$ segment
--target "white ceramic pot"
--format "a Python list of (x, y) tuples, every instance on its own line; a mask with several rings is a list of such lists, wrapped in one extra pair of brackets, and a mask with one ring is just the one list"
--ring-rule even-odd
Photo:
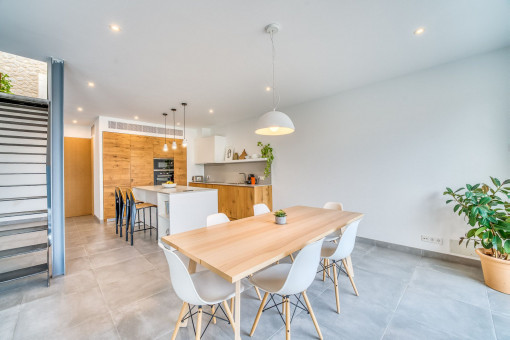
[(287, 224), (286, 223), (286, 216), (283, 217), (279, 217), (275, 216), (275, 223), (281, 225)]

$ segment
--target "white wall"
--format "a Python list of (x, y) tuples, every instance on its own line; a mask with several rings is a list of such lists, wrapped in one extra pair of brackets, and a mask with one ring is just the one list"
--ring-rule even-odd
[[(442, 193), (446, 185), (456, 189), (468, 182), (488, 181), (490, 175), (505, 179), (510, 177), (510, 48), (463, 60), (292, 107), (281, 109), (292, 117), (297, 132), (287, 136), (261, 138), (253, 133), (255, 119), (215, 128), (213, 132), (227, 137), (227, 143), (238, 148), (247, 147), (248, 153), (257, 151), (256, 143), (259, 139), (274, 145), (273, 185), (274, 209), (300, 204), (320, 207), (325, 201), (342, 201), (347, 210), (362, 212), (366, 214), (358, 235), (378, 240), (447, 253), (451, 252), (449, 239), (458, 239), (466, 230), (464, 222), (447, 207)], [(420, 242), (421, 234), (444, 238), (443, 246)]]
[(72, 124), (64, 124), (64, 137), (68, 137), (87, 138), (91, 138), (91, 127), (89, 126), (78, 125)]

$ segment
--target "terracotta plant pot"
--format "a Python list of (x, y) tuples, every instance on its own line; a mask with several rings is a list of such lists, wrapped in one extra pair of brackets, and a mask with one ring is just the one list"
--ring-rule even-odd
[(484, 278), (486, 285), (495, 290), (502, 292), (506, 294), (510, 294), (510, 261), (498, 259), (486, 254), (491, 252), (483, 248), (476, 248), (476, 253), (480, 256)]

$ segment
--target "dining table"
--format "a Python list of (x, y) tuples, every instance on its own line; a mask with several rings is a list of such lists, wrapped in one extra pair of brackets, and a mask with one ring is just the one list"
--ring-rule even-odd
[(273, 213), (268, 213), (256, 216), (235, 220), (225, 223), (162, 237), (162, 241), (175, 249), (190, 259), (188, 270), (191, 274), (195, 272), (197, 263), (235, 285), (234, 313), (235, 339), (241, 339), (240, 327), (241, 323), (241, 280), (264, 268), (269, 266), (301, 249), (307, 245), (321, 239), (330, 234), (363, 217), (363, 213), (327, 209), (305, 206), (294, 206), (284, 209), (287, 214), (287, 222), (283, 225), (276, 224)]

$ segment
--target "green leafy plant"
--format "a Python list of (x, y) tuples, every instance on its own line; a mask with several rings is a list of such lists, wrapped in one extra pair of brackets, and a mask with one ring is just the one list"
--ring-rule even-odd
[(0, 92), (11, 94), (13, 93), (10, 90), (12, 86), (11, 83), (10, 79), (7, 79), (10, 77), (6, 74), (1, 74), (0, 72)]
[(266, 166), (264, 172), (264, 176), (267, 177), (271, 172), (271, 165), (274, 159), (273, 153), (273, 149), (268, 142), (265, 146), (262, 142), (258, 141), (257, 146), (261, 147), (261, 154), (262, 158), (266, 158), (267, 159)]
[(286, 212), (280, 209), (281, 210), (279, 210), (275, 212), (274, 213), (275, 216), (278, 217), (283, 217), (287, 216)]
[(460, 216), (463, 215), (468, 219), (468, 224), (471, 228), (464, 236), (460, 238), (459, 244), (466, 240), (466, 247), (472, 240), (475, 248), (480, 244), (485, 248), (489, 250), (487, 254), (497, 258), (510, 261), (510, 178), (502, 182), (496, 178), (490, 177), (492, 182), (493, 186), (482, 183), (472, 185), (466, 184), (466, 188), (462, 187), (454, 191), (447, 187), (443, 195), (450, 196), (446, 203), (456, 204), (452, 210)]

